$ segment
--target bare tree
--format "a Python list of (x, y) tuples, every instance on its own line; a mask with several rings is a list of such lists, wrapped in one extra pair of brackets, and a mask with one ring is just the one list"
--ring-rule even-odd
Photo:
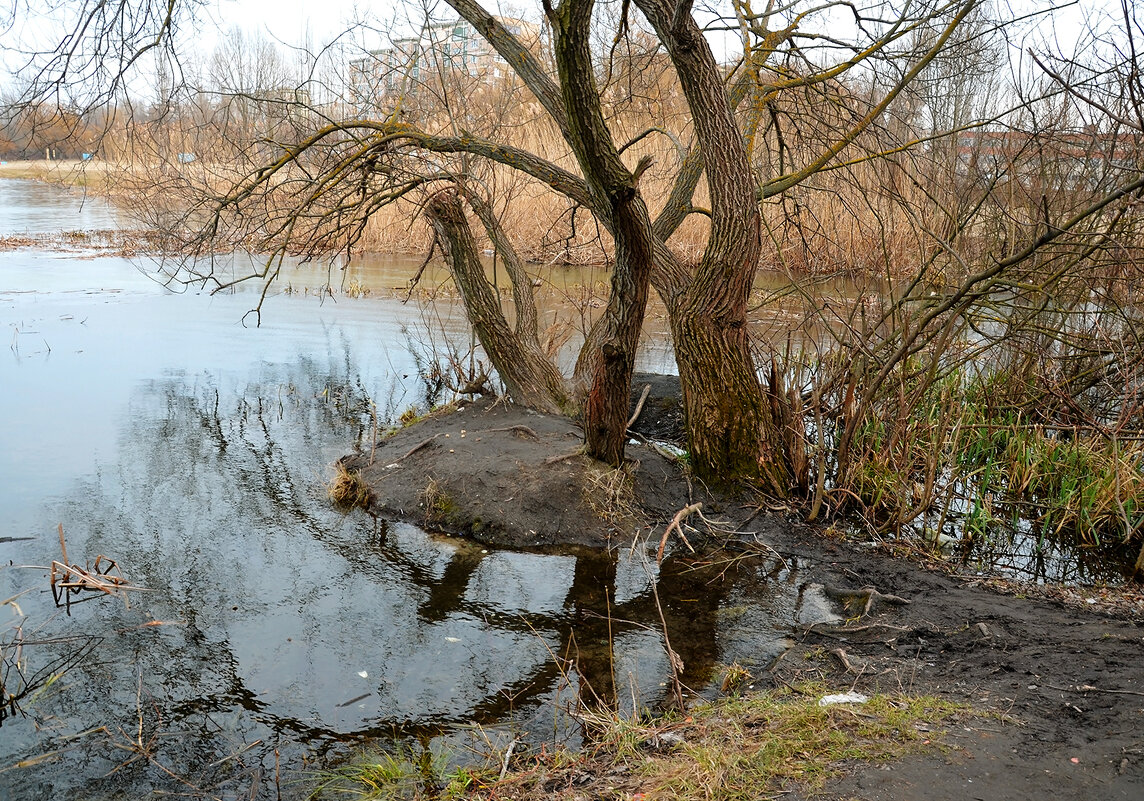
[[(312, 258), (356, 248), (372, 215), (402, 202), (425, 211), (448, 262), (481, 342), (514, 398), (546, 409), (583, 409), (588, 453), (615, 465), (622, 459), (631, 370), (650, 286), (667, 310), (685, 401), (690, 460), (698, 476), (724, 484), (750, 478), (780, 496), (805, 483), (805, 463), (789, 433), (792, 396), (775, 369), (762, 381), (747, 329), (748, 299), (764, 250), (764, 210), (779, 206), (788, 216), (800, 192), (822, 191), (828, 175), (858, 174), (861, 165), (888, 164), (899, 184), (934, 202), (945, 219), (936, 229), (919, 210), (905, 212), (920, 243), (923, 264), (958, 265), (960, 284), (933, 296), (920, 272), (907, 292), (912, 320), (875, 343), (850, 343), (869, 372), (844, 416), (839, 452), (844, 455), (862, 416), (861, 405), (975, 304), (1015, 279), (1016, 268), (1087, 221), (1097, 220), (1140, 189), (1121, 173), (1088, 203), (1027, 218), (1002, 254), (963, 249), (981, 229), (981, 211), (993, 203), (1000, 217), (1015, 218), (1012, 205), (996, 205), (997, 177), (967, 206), (937, 196), (906, 168), (912, 153), (932, 153), (938, 136), (977, 123), (962, 91), (945, 92), (972, 43), (994, 28), (983, 0), (764, 3), (761, 9), (740, 0), (695, 14), (690, 3), (643, 0), (613, 4), (576, 0), (543, 3), (544, 24), (552, 37), (532, 36), (471, 0), (446, 2), (486, 43), (497, 66), (514, 74), (527, 125), (479, 111), (489, 76), (471, 76), (440, 61), (397, 66), (400, 90), (363, 117), (317, 106), (303, 124), (279, 131), (231, 162), (177, 177), (190, 201), (174, 209), (178, 229), (198, 232), (189, 247), (203, 254), (230, 240), (271, 255), (255, 279), (274, 281), (287, 254)], [(592, 216), (611, 250), (612, 280), (607, 307), (589, 332), (572, 377), (561, 376), (537, 336), (531, 281), (495, 213), (497, 177), (512, 171)], [(479, 267), (474, 223), (510, 270), (516, 323), (511, 325)], [(635, 128), (621, 101), (635, 92), (661, 99), (659, 123)], [(1111, 102), (1092, 85), (1062, 78), (1060, 85), (1095, 109)], [(734, 35), (740, 54), (735, 64), (720, 64), (710, 44), (714, 35)], [(225, 286), (234, 280), (191, 260), (181, 277)], [(685, 227), (703, 232), (694, 259), (673, 248), (673, 238)], [(652, 77), (622, 66), (624, 51), (661, 70)], [(640, 149), (655, 138), (672, 142), (658, 163)], [(558, 145), (542, 150), (534, 145), (536, 130), (550, 132)], [(1128, 125), (1132, 116), (1109, 108), (1104, 114)], [(665, 191), (647, 193), (653, 175)]]
[[(575, 0), (544, 6), (556, 69), (477, 2), (450, 0), (449, 5), (482, 36), (529, 90), (575, 159), (561, 164), (493, 135), (488, 138), (427, 120), (419, 125), (402, 118), (332, 121), (246, 176), (209, 215), (208, 236), (224, 234), (254, 197), (281, 192), (284, 184), (299, 188), (294, 201), (263, 241), (273, 251), (315, 253), (352, 232), (380, 204), (447, 184), (462, 198), (472, 196), (472, 164), (487, 160), (522, 172), (591, 212), (608, 233), (614, 249), (612, 287), (607, 308), (587, 339), (571, 390), (583, 385), (588, 453), (614, 464), (621, 460), (630, 378), (649, 283), (667, 307), (684, 392), (690, 457), (699, 476), (721, 482), (760, 477), (772, 491), (788, 493), (792, 474), (774, 401), (760, 382), (746, 329), (747, 301), (760, 258), (762, 233), (759, 200), (780, 196), (836, 162), (947, 45), (978, 1), (913, 4), (891, 18), (884, 3), (860, 11), (845, 3), (778, 8), (770, 2), (761, 14), (740, 3), (707, 27), (723, 25), (741, 34), (744, 58), (733, 70), (720, 65), (689, 6), (644, 0), (620, 8), (618, 42), (638, 28), (658, 41), (672, 67), (691, 120), (667, 195), (653, 215), (639, 187), (650, 161), (625, 162), (624, 151), (657, 131), (647, 130), (619, 143), (606, 118), (597, 81), (600, 55), (591, 49), (595, 2)], [(839, 76), (880, 59), (896, 66), (898, 78), (858, 113), (838, 115), (837, 124), (801, 153), (786, 152), (776, 172), (759, 175), (750, 153), (762, 117), (739, 109), (765, 109), (792, 95), (833, 94)], [(696, 264), (685, 263), (667, 244), (682, 224), (695, 214), (707, 218), (706, 244)], [(832, 37), (812, 18), (842, 11), (854, 18), (854, 36)], [(461, 226), (453, 205), (436, 202), (425, 206), (431, 218), (449, 210), (453, 226)], [(937, 32), (922, 45), (903, 47), (922, 28)], [(498, 369), (508, 370), (493, 342), (484, 345)], [(540, 388), (552, 383), (535, 374), (529, 382)]]

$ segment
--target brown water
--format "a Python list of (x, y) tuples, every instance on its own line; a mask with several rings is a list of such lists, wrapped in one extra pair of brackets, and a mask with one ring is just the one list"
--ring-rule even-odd
[[(242, 326), (254, 292), (215, 295), (168, 291), (151, 278), (157, 266), (84, 253), (0, 252), (0, 510), (0, 608), (5, 692), (21, 696), (0, 724), (0, 799), (141, 797), (151, 792), (250, 798), (306, 797), (319, 771), (366, 750), (405, 746), (439, 751), (465, 742), (487, 752), (519, 734), (530, 745), (578, 737), (574, 719), (564, 713), (588, 687), (626, 709), (655, 706), (668, 696), (669, 670), (651, 587), (656, 585), (688, 686), (700, 691), (727, 662), (759, 668), (780, 651), (791, 625), (819, 615), (803, 603), (798, 567), (759, 559), (716, 580), (669, 558), (659, 569), (646, 553), (522, 553), (475, 547), (408, 526), (338, 513), (324, 498), (331, 462), (371, 435), (372, 411), (395, 413), (420, 400), (423, 389), (409, 343), (452, 338), (465, 347), (469, 339), (451, 304), (402, 304), (381, 289), (402, 284), (408, 264), (378, 265), (367, 278), (377, 291), (360, 298), (304, 291), (320, 284), (320, 272), (299, 270), (286, 278), (293, 291), (270, 298), (259, 328)], [(50, 186), (0, 181), (0, 217), (12, 232), (50, 231), (55, 207), (59, 227), (105, 226), (111, 217)], [(130, 583), (147, 588), (124, 601), (97, 595), (66, 612), (52, 603), (47, 566), (61, 555), (56, 526), (63, 525), (71, 564), (112, 557)], [(665, 350), (648, 350), (643, 366), (655, 369)]]

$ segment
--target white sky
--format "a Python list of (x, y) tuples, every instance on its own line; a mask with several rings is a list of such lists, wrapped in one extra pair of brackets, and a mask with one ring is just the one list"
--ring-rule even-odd
[[(200, 13), (202, 19), (189, 49), (198, 55), (210, 56), (221, 34), (236, 26), (284, 45), (295, 45), (308, 41), (317, 49), (347, 29), (355, 18), (372, 19), (378, 29), (361, 35), (358, 41), (368, 47), (383, 45), (382, 31), (392, 20), (420, 16), (421, 1), (436, 4), (440, 16), (453, 16), (441, 0), (208, 0), (208, 5)], [(1074, 4), (1059, 0), (1054, 4), (1071, 6), (1055, 12), (1053, 25), (1043, 24), (1035, 36), (1043, 41), (1056, 41), (1067, 49), (1082, 31), (1085, 14), (1093, 10), (1118, 13), (1121, 0), (1079, 0)], [(17, 15), (11, 28), (0, 27), (0, 62), (12, 67), (11, 48), (20, 46), (22, 38), (45, 35), (45, 18), (20, 20), (19, 15), (26, 2), (35, 4), (37, 0), (13, 0)], [(539, 0), (480, 0), (490, 10), (512, 16), (539, 17)], [(998, 7), (1010, 7), (1016, 15), (1022, 11), (1048, 7), (1050, 0), (994, 0)], [(1038, 44), (1035, 40), (1014, 43), (1015, 49)], [(723, 0), (710, 0), (716, 6), (730, 5)], [(696, 9), (702, 9), (705, 0), (697, 0)], [(726, 50), (738, 49), (732, 43)], [(1129, 0), (1130, 5), (1141, 0)], [(0, 75), (0, 85), (6, 82)]]
[[(436, 4), (438, 16), (453, 17), (453, 12), (438, 0), (215, 0), (207, 12), (222, 32), (235, 25), (251, 32), (260, 31), (272, 40), (295, 45), (304, 41), (308, 32), (312, 42), (319, 46), (345, 30), (355, 18), (368, 18), (380, 23), (405, 16), (419, 17), (422, 2)], [(1052, 24), (1042, 24), (1037, 35), (1068, 47), (1082, 31), (1084, 18), (1094, 11), (1119, 13), (1120, 0), (1005, 0), (994, 0), (999, 8), (1007, 7), (1016, 15), (1053, 6), (1063, 6), (1054, 12)], [(513, 16), (538, 17), (540, 13), (538, 0), (482, 0), (482, 4), (491, 10)], [(203, 28), (201, 44), (208, 45), (217, 34)], [(1130, 7), (1139, 0), (1129, 0)]]
[[(223, 30), (236, 25), (250, 31), (261, 31), (273, 39), (291, 44), (301, 43), (308, 30), (315, 44), (319, 45), (344, 31), (355, 18), (372, 18), (376, 23), (406, 16), (420, 17), (422, 5), (416, 0), (409, 2), (402, 0), (216, 0), (210, 12)], [(449, 18), (456, 15), (442, 2), (436, 2), (438, 16)], [(499, 14), (498, 3), (493, 0), (482, 0), (482, 5)], [(523, 0), (515, 6), (540, 6), (532, 0)], [(436, 0), (425, 0), (431, 4)]]

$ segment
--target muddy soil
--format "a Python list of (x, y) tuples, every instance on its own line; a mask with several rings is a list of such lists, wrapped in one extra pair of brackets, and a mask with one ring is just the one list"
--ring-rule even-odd
[[(945, 750), (881, 765), (855, 765), (815, 797), (879, 800), (1055, 799), (1059, 801), (1144, 798), (1144, 596), (1134, 589), (1029, 587), (995, 579), (958, 575), (946, 565), (904, 559), (828, 538), (819, 531), (743, 500), (709, 498), (668, 456), (647, 445), (631, 445), (627, 483), (577, 454), (581, 435), (573, 423), (499, 402), (481, 401), (449, 414), (436, 415), (396, 432), (368, 452), (346, 461), (374, 487), (374, 512), (513, 548), (568, 542), (601, 546), (630, 543), (634, 535), (657, 539), (676, 511), (698, 500), (737, 520), (740, 530), (760, 534), (784, 558), (797, 560), (806, 579), (824, 585), (850, 623), (791, 632), (793, 647), (756, 682), (760, 687), (815, 677), (843, 689), (940, 695), (983, 712), (939, 736)], [(678, 399), (669, 382), (656, 386), (640, 420), (643, 430), (668, 438), (679, 433)], [(794, 788), (783, 798), (805, 798)]]
[[(379, 440), (373, 449), (343, 460), (345, 468), (358, 472), (374, 491), (370, 511), (382, 518), (406, 520), (432, 530), (464, 536), (486, 544), (517, 548), (572, 544), (602, 547), (625, 544), (670, 520), (679, 509), (698, 500), (715, 504), (701, 489), (692, 485), (674, 457), (649, 441), (632, 443), (627, 450), (628, 464), (621, 470), (611, 470), (581, 454), (582, 432), (570, 419), (540, 414), (498, 399), (446, 407)], [(670, 419), (670, 401), (658, 398), (656, 419)], [(670, 425), (661, 423), (654, 428), (657, 439), (671, 438)]]
[(829, 542), (810, 529), (793, 525), (771, 544), (787, 555), (809, 560), (816, 579), (828, 587), (872, 588), (910, 600), (908, 606), (874, 602), (871, 614), (848, 625), (849, 631), (825, 627), (797, 634), (797, 646), (777, 666), (770, 681), (792, 681), (805, 671), (860, 690), (935, 694), (970, 705), (986, 715), (947, 732), (945, 755), (910, 757), (894, 764), (859, 767), (829, 789), (828, 798), (897, 799), (1069, 799), (1144, 799), (1144, 603), (1139, 592), (1030, 587), (939, 572), (912, 561), (858, 550), (851, 544)]

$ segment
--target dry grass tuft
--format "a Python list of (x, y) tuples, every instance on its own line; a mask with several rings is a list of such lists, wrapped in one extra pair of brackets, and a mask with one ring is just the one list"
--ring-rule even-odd
[[(794, 789), (816, 790), (850, 763), (892, 760), (908, 754), (941, 748), (939, 730), (943, 722), (973, 715), (969, 710), (934, 697), (876, 696), (858, 707), (847, 704), (820, 706), (819, 699), (830, 692), (823, 684), (805, 684), (758, 694), (728, 697), (653, 721), (630, 719), (609, 710), (582, 713), (582, 721), (594, 738), (584, 751), (574, 753), (560, 748), (490, 760), (485, 766), (444, 776), (421, 763), (385, 755), (371, 761), (369, 771), (344, 772), (337, 788), (369, 799), (455, 797), (504, 801), (547, 798), (563, 801), (590, 798), (690, 801), (744, 801), (777, 796)], [(433, 777), (429, 788), (423, 779)]]
[(347, 509), (358, 507), (368, 511), (375, 497), (372, 489), (362, 476), (360, 471), (348, 469), (341, 461), (335, 464), (335, 475), (328, 488), (328, 496), (337, 506)]
[(444, 490), (436, 479), (431, 478), (420, 496), (419, 504), (423, 511), (425, 523), (430, 526), (450, 526), (457, 522), (459, 510), (455, 501)]
[(640, 517), (638, 501), (635, 496), (633, 476), (627, 467), (609, 468), (593, 462), (586, 471), (586, 482), (583, 489), (585, 501), (598, 517), (620, 528), (627, 528), (637, 525)]

